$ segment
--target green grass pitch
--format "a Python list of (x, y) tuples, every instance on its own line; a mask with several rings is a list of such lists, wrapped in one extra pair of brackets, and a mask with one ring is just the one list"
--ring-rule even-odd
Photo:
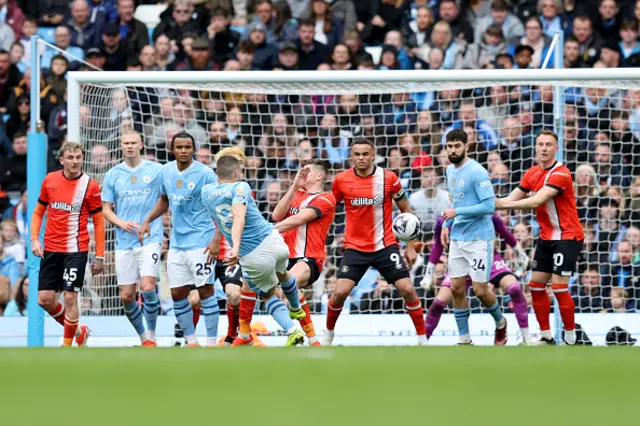
[(132, 348), (110, 349), (0, 349), (0, 389), (1, 425), (77, 425), (257, 425), (320, 425), (385, 426), (451, 425), (578, 426), (615, 424), (637, 424), (638, 387), (640, 383), (640, 354), (633, 348), (555, 347), (551, 348), (521, 347), (337, 347), (333, 348), (177, 348), (155, 349)]

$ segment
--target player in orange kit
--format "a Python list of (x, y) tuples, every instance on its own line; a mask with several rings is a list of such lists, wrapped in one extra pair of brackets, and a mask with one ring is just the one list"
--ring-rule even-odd
[[(89, 235), (87, 224), (90, 214), (93, 221), (96, 246), (96, 257), (91, 265), (93, 275), (102, 272), (104, 260), (105, 226), (102, 211), (102, 202), (98, 183), (82, 172), (84, 153), (82, 146), (74, 142), (67, 142), (60, 148), (60, 161), (64, 170), (47, 174), (42, 185), (37, 205), (32, 217), (30, 236), (32, 253), (41, 258), (39, 277), (38, 304), (59, 323), (64, 326), (64, 335), (63, 346), (72, 346), (74, 336), (78, 346), (86, 346), (90, 332), (87, 326), (78, 327), (79, 318), (78, 293), (82, 290), (89, 249)], [(45, 212), (48, 216), (44, 238), (44, 249), (39, 239), (40, 230)], [(64, 306), (57, 301), (57, 292), (64, 292)]]
[[(326, 255), (325, 245), (329, 229), (334, 219), (336, 202), (332, 192), (322, 192), (327, 175), (327, 166), (325, 161), (318, 159), (306, 161), (302, 164), (303, 168), (299, 171), (290, 188), (277, 205), (272, 215), (273, 219), (280, 222), (273, 227), (281, 232), (289, 248), (290, 253), (288, 270), (295, 277), (298, 288), (302, 289), (316, 282), (319, 278)], [(320, 346), (312, 321), (309, 307), (303, 293), (299, 290), (300, 302), (306, 314), (305, 319), (300, 321), (311, 346)]]
[(347, 297), (370, 267), (375, 268), (387, 281), (395, 286), (405, 301), (405, 305), (412, 320), (418, 336), (418, 344), (423, 345), (427, 344), (426, 333), (422, 306), (411, 281), (407, 265), (412, 266), (418, 256), (411, 243), (407, 241), (403, 260), (395, 237), (392, 230), (392, 209), (394, 200), (402, 213), (412, 212), (399, 178), (395, 173), (376, 166), (374, 162), (376, 152), (374, 144), (366, 139), (357, 139), (351, 145), (351, 160), (354, 167), (337, 175), (333, 183), (333, 193), (337, 202), (344, 200), (346, 215), (345, 252), (337, 276), (338, 280), (335, 291), (329, 300), (324, 344), (331, 345), (334, 337), (334, 328)]
[[(546, 286), (550, 279), (553, 291), (558, 303), (565, 331), (564, 344), (574, 345), (576, 340), (575, 325), (575, 307), (568, 286), (583, 245), (584, 233), (578, 216), (571, 173), (567, 167), (555, 159), (558, 149), (558, 136), (550, 130), (542, 130), (536, 138), (536, 155), (537, 165), (529, 169), (523, 177), (519, 186), (506, 198), (496, 200), (496, 209), (535, 210), (541, 230), (533, 262), (533, 274), (529, 284), (532, 298), (532, 303), (542, 334), (539, 345), (556, 344), (550, 329), (549, 316), (551, 307), (546, 292)], [(528, 193), (533, 194), (525, 199)]]

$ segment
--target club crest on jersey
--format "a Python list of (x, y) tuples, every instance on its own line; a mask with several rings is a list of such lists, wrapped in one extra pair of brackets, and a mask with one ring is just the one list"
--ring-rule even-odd
[(461, 179), (459, 185), (461, 187), (465, 186), (464, 185), (464, 183), (463, 179)]
[(452, 186), (455, 187), (456, 185), (456, 180), (454, 177), (452, 180)]
[(187, 187), (189, 190), (193, 190), (194, 189), (196, 185), (195, 182), (188, 182)]
[(132, 175), (131, 178), (131, 184), (134, 184), (134, 186), (137, 182), (137, 177), (136, 175)]
[(147, 175), (146, 174), (143, 178), (143, 182), (145, 183), (149, 183), (151, 181), (151, 177)]
[(382, 203), (382, 198), (378, 196), (377, 196), (373, 198), (361, 197), (355, 198), (351, 200), (351, 205), (356, 206), (360, 206), (377, 205)]
[(176, 188), (181, 189), (183, 185), (183, 181), (181, 180), (177, 180), (176, 183)]

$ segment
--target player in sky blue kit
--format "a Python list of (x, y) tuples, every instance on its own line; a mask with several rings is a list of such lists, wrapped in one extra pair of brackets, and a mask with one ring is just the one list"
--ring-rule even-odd
[(208, 248), (214, 235), (215, 229), (201, 198), (201, 190), (207, 184), (217, 182), (216, 174), (207, 166), (194, 160), (195, 146), (194, 138), (188, 133), (182, 132), (175, 135), (171, 140), (170, 147), (176, 159), (164, 165), (162, 171), (161, 196), (140, 227), (139, 236), (141, 244), (150, 230), (150, 223), (160, 217), (170, 206), (172, 217), (172, 228), (167, 263), (167, 273), (177, 321), (183, 331), (188, 346), (198, 346), (193, 319), (193, 311), (188, 298), (191, 286), (195, 286), (199, 294), (207, 332), (207, 346), (215, 346), (219, 319), (219, 309), (212, 282), (209, 279), (214, 267), (208, 259)]
[[(227, 267), (240, 262), (246, 282), (253, 291), (264, 300), (267, 311), (288, 334), (287, 347), (304, 343), (304, 334), (294, 326), (292, 319), (303, 319), (306, 315), (300, 306), (295, 278), (287, 271), (289, 250), (282, 236), (264, 219), (251, 195), (251, 190), (247, 182), (240, 182), (241, 172), (241, 162), (234, 156), (221, 156), (217, 163), (218, 183), (207, 185), (202, 189), (202, 199), (209, 213), (215, 222), (218, 230), (231, 245), (231, 250), (224, 262)], [(274, 293), (279, 282), (289, 303), (290, 311)], [(252, 336), (241, 331), (236, 340), (242, 344), (251, 344)]]
[(498, 345), (505, 345), (507, 340), (507, 325), (495, 295), (488, 287), (493, 259), (493, 241), (496, 237), (491, 215), (495, 210), (494, 192), (487, 170), (474, 160), (467, 156), (467, 133), (461, 129), (455, 129), (446, 134), (446, 148), (448, 157), (452, 164), (446, 170), (447, 184), (453, 206), (444, 210), (443, 216), (446, 221), (441, 233), (441, 239), (444, 247), (451, 245), (449, 252), (449, 272), (453, 297), (455, 319), (458, 326), (460, 344), (471, 344), (469, 325), (470, 310), (466, 290), (466, 280), (468, 275), (471, 279), (474, 292), (495, 320), (496, 328), (494, 343)]
[[(156, 291), (156, 284), (161, 247), (163, 239), (163, 226), (161, 217), (150, 223), (150, 237), (141, 245), (137, 237), (139, 226), (147, 213), (151, 211), (159, 197), (162, 183), (161, 164), (141, 158), (142, 141), (139, 133), (132, 131), (121, 135), (121, 145), (124, 161), (110, 169), (105, 175), (102, 192), (103, 209), (104, 217), (116, 227), (116, 243), (115, 260), (117, 280), (120, 290), (120, 297), (124, 306), (125, 313), (140, 337), (143, 346), (156, 347), (156, 327), (157, 317), (160, 311), (160, 304)], [(142, 311), (135, 300), (137, 284), (139, 284), (143, 299)], [(143, 315), (146, 320), (147, 328), (143, 322)]]

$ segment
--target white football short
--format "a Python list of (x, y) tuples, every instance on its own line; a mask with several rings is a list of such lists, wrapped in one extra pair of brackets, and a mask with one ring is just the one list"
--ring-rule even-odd
[(176, 288), (186, 286), (190, 286), (201, 287), (209, 283), (209, 278), (213, 272), (216, 264), (207, 263), (207, 254), (204, 253), (205, 247), (197, 249), (189, 250), (169, 250), (167, 261), (167, 271), (169, 284), (169, 288)]
[(279, 231), (274, 230), (271, 234), (267, 236), (263, 242), (248, 255), (240, 258), (240, 264), (247, 283), (257, 294), (261, 295), (265, 294), (278, 285), (278, 279), (276, 273), (284, 273), (288, 267), (289, 249)]
[(477, 240), (475, 241), (451, 241), (450, 246), (448, 264), (449, 274), (451, 278), (457, 278), (469, 276), (473, 282), (485, 283), (489, 281), (490, 277), (493, 259), (493, 240)]
[(140, 283), (141, 277), (147, 276), (157, 278), (160, 258), (161, 245), (158, 243), (153, 243), (132, 249), (115, 251), (115, 260), (117, 281), (120, 286)]

